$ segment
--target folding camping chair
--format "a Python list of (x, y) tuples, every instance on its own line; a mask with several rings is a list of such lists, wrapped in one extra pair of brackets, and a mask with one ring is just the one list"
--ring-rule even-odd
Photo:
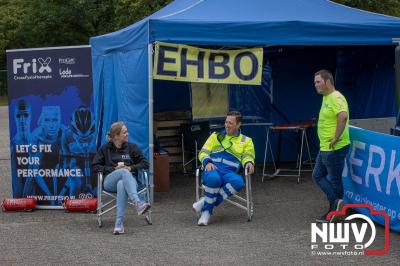
[[(98, 202), (97, 207), (97, 216), (98, 226), (102, 228), (102, 216), (107, 213), (116, 208), (116, 199), (117, 193), (111, 192), (104, 190), (103, 185), (103, 173), (99, 171), (98, 176), (98, 185), (97, 198)], [(146, 171), (142, 170), (138, 172), (137, 180), (138, 186), (139, 191), (138, 192), (139, 197), (143, 198), (145, 201), (150, 203), (150, 188), (148, 176)], [(146, 222), (150, 225), (152, 224), (151, 211), (150, 209), (145, 215)], [(133, 202), (129, 200), (128, 203), (134, 206)], [(104, 197), (104, 196), (108, 196), (108, 202)]]
[[(225, 201), (245, 211), (246, 211), (248, 220), (250, 222), (254, 213), (252, 195), (251, 179), (251, 175), (247, 173), (247, 170), (245, 170), (245, 191), (245, 198), (237, 194), (230, 197), (224, 200)], [(201, 176), (201, 169), (197, 167), (196, 172), (196, 200), (197, 202), (200, 198), (200, 194), (204, 192), (204, 187), (202, 183)]]
[[(187, 172), (187, 167), (192, 163), (196, 164), (194, 169), (198, 169), (198, 155), (199, 145), (201, 145), (206, 141), (210, 134), (210, 125), (208, 121), (204, 121), (202, 122), (193, 122), (189, 124), (182, 124), (181, 126), (182, 132), (181, 136), (182, 146), (182, 161), (183, 173), (186, 174)], [(187, 158), (192, 157), (193, 158)]]

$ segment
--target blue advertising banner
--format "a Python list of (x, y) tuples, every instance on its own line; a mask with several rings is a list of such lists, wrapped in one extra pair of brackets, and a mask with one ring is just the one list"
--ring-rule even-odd
[[(350, 127), (350, 132), (351, 146), (350, 150), (343, 173), (344, 193), (346, 203), (365, 204), (369, 204), (377, 211), (385, 211), (388, 215), (390, 219), (390, 229), (400, 232), (400, 138), (398, 137), (375, 132), (354, 127)], [(359, 212), (368, 216), (377, 223), (384, 224), (384, 217), (371, 215), (366, 208), (359, 208)]]
[(61, 208), (62, 199), (70, 198), (79, 198), (96, 197), (97, 178), (90, 173), (90, 162), (96, 151), (96, 136), (93, 113), (92, 79), (91, 64), (91, 46), (72, 46), (68, 47), (40, 48), (34, 49), (7, 50), (10, 143), (11, 155), (12, 190), (14, 198), (29, 197), (36, 198), (40, 207), (45, 208)]

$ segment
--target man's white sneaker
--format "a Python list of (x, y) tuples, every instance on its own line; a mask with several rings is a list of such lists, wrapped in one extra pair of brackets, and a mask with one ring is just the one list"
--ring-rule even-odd
[(209, 211), (203, 211), (201, 214), (200, 219), (198, 221), (198, 225), (201, 226), (207, 226), (210, 218), (210, 214)]
[(116, 219), (115, 226), (113, 233), (115, 235), (124, 234), (124, 230), (123, 221), (122, 219)]
[(204, 197), (201, 197), (197, 202), (193, 203), (192, 207), (194, 212), (199, 213), (201, 212), (204, 205), (205, 199)]

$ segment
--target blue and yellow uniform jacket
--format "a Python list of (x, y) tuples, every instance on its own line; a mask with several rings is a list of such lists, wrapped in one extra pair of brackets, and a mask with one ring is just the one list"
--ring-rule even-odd
[(218, 133), (215, 132), (209, 137), (199, 153), (199, 158), (204, 168), (208, 162), (211, 162), (217, 166), (217, 168), (223, 171), (230, 171), (237, 172), (249, 162), (254, 164), (255, 154), (254, 146), (251, 138), (244, 135), (239, 131), (237, 135), (232, 137), (227, 135), (225, 130)]

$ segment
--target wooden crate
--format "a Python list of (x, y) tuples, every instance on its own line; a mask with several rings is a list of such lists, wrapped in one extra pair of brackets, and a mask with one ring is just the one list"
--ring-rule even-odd
[(158, 112), (154, 114), (154, 120), (156, 121), (160, 121), (173, 120), (171, 121), (178, 120), (184, 120), (186, 121), (191, 120), (191, 112), (189, 111), (169, 111), (165, 112)]
[(188, 123), (188, 119), (185, 118), (188, 116), (187, 112), (165, 112), (155, 114), (155, 118), (158, 118), (154, 122), (154, 134), (157, 140), (161, 147), (168, 151), (169, 157), (170, 172), (182, 171), (182, 154), (181, 125)]

